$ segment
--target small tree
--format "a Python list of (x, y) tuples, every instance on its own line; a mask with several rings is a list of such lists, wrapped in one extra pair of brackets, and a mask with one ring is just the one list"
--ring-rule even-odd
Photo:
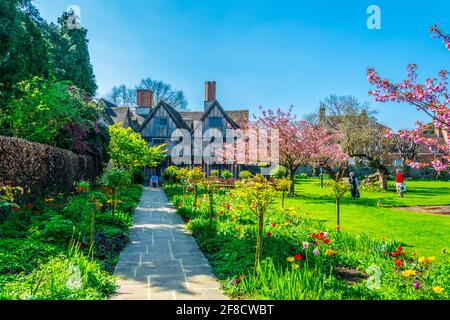
[(188, 180), (189, 184), (193, 187), (194, 195), (194, 200), (193, 204), (194, 210), (197, 206), (198, 192), (198, 189), (199, 185), (203, 184), (204, 180), (205, 180), (205, 176), (201, 169), (197, 167), (196, 168), (190, 169), (188, 173)]
[(289, 191), (291, 186), (291, 182), (289, 179), (283, 178), (281, 178), (276, 180), (276, 190), (281, 191), (282, 193), (282, 209), (284, 209), (285, 197), (285, 193)]
[(256, 249), (255, 260), (255, 267), (254, 272), (256, 273), (257, 268), (261, 261), (263, 246), (263, 238), (264, 216), (272, 203), (276, 192), (272, 186), (262, 175), (258, 174), (251, 180), (245, 180), (237, 184), (237, 191), (244, 203), (256, 216), (258, 220)]
[(228, 170), (224, 170), (222, 173), (222, 178), (225, 179), (227, 184), (229, 184), (230, 180), (233, 176), (233, 174)]
[(101, 180), (103, 184), (111, 189), (112, 193), (112, 211), (113, 221), (115, 218), (116, 208), (118, 200), (117, 199), (117, 195), (118, 191), (122, 190), (130, 186), (132, 178), (131, 174), (127, 171), (122, 169), (114, 168), (105, 172)]
[(336, 210), (337, 226), (336, 224), (337, 231), (340, 231), (340, 206), (342, 197), (349, 191), (349, 185), (347, 182), (343, 181), (342, 177), (340, 177), (333, 180), (328, 181), (328, 186), (330, 186), (335, 197), (336, 203)]
[(109, 151), (110, 158), (116, 167), (129, 170), (135, 168), (139, 168), (147, 166), (156, 166), (165, 156), (166, 150), (163, 149), (165, 145), (150, 147), (140, 134), (135, 132), (130, 128), (122, 128), (121, 124), (119, 123), (109, 127), (110, 140)]

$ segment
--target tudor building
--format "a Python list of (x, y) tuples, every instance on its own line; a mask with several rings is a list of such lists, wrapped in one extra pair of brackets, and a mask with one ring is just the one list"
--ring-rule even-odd
[[(196, 126), (201, 125), (203, 132), (212, 128), (217, 129), (223, 133), (224, 140), (226, 129), (241, 129), (245, 128), (248, 122), (249, 110), (230, 110), (224, 109), (216, 98), (216, 82), (208, 80), (205, 84), (205, 98), (203, 107), (203, 111), (183, 112), (179, 112), (168, 103), (161, 101), (154, 105), (154, 99), (152, 90), (137, 90), (137, 104), (134, 109), (126, 107), (119, 107), (104, 99), (99, 100), (105, 110), (106, 116), (105, 123), (110, 124), (120, 122), (125, 127), (130, 127), (135, 131), (140, 133), (150, 146), (165, 144), (169, 150), (167, 159), (157, 168), (144, 168), (144, 174), (147, 177), (154, 173), (161, 175), (164, 169), (168, 166), (174, 164), (170, 156), (170, 149), (174, 147), (178, 142), (173, 142), (171, 138), (175, 130), (182, 129), (190, 133), (192, 141)], [(223, 170), (227, 169), (237, 175), (241, 168), (239, 165), (226, 165), (212, 164), (208, 165), (202, 161), (202, 168), (207, 172), (213, 169)]]

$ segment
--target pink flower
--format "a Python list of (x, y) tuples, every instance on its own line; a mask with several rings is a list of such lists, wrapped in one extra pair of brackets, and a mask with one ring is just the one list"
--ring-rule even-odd
[(309, 249), (309, 243), (305, 242), (303, 244), (303, 248), (307, 249), (308, 247)]
[(313, 254), (317, 256), (320, 254), (320, 250), (317, 248), (316, 247), (313, 251)]

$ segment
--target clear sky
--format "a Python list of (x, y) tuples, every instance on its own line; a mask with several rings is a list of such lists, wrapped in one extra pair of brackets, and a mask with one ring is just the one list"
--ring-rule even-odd
[[(293, 104), (296, 114), (301, 115), (316, 111), (320, 100), (331, 93), (342, 95), (352, 94), (364, 101), (371, 101), (366, 92), (372, 87), (367, 83), (365, 68), (371, 65), (391, 80), (403, 80), (407, 63), (418, 63), (421, 76), (435, 76), (440, 69), (450, 69), (450, 54), (438, 40), (430, 39), (428, 27), (437, 22), (450, 33), (450, 0), (409, 1), (377, 0), (316, 1), (304, 0), (127, 0), (37, 0), (37, 6), (46, 20), (53, 21), (70, 5), (78, 5), (81, 10), (81, 23), (89, 32), (91, 58), (99, 87), (98, 94), (103, 97), (114, 85), (124, 84), (134, 86), (147, 76), (170, 83), (173, 87), (185, 91), (191, 111), (203, 106), (205, 80), (215, 80), (217, 84), (217, 98), (225, 108), (247, 108), (256, 113), (259, 105), (268, 108), (287, 108)], [(412, 127), (421, 114), (406, 105), (372, 104), (379, 112), (381, 122), (395, 129)], [(381, 30), (369, 30), (366, 25), (367, 9), (373, 3), (381, 8)]]

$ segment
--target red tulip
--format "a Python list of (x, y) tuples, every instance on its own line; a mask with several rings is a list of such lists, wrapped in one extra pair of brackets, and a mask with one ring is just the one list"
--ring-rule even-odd
[(299, 254), (297, 254), (293, 256), (295, 260), (301, 260), (302, 258), (303, 257)]
[(267, 236), (270, 237), (274, 234), (271, 232), (267, 232)]

